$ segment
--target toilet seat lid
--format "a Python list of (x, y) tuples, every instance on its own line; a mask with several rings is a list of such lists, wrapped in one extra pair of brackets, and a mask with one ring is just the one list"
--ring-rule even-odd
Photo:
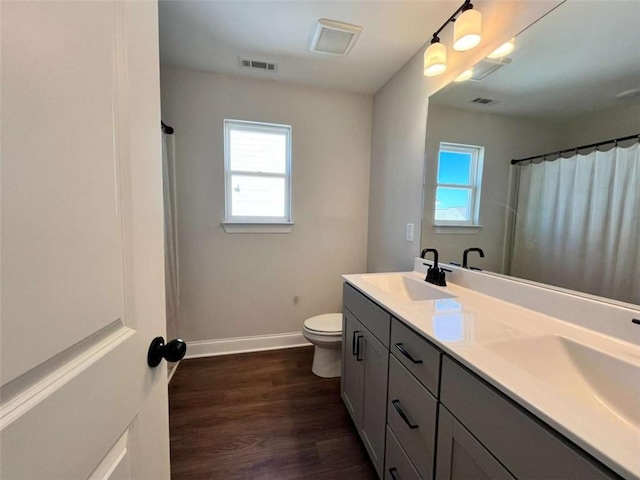
[(318, 332), (331, 333), (340, 333), (342, 330), (342, 314), (338, 313), (333, 313), (329, 314), (325, 314), (312, 317), (305, 320), (304, 325), (306, 329)]

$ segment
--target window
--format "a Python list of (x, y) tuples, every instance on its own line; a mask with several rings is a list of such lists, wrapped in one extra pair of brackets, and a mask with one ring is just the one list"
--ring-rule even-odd
[(291, 126), (231, 120), (224, 120), (225, 142), (224, 146), (226, 207), (225, 230), (229, 231), (226, 225), (239, 224), (263, 224), (267, 225), (282, 224), (291, 224), (291, 200), (290, 177), (291, 155)]
[(479, 222), (480, 190), (482, 175), (482, 168), (484, 147), (462, 145), (447, 143), (440, 143), (438, 162), (435, 213), (434, 219), (436, 225), (451, 226), (478, 226)]

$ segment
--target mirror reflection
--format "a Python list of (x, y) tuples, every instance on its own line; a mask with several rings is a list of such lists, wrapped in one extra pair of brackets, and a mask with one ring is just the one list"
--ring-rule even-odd
[(640, 305), (640, 128), (640, 6), (638, 2), (566, 2), (516, 37), (511, 52), (482, 60), (461, 78), (430, 97), (428, 111), (422, 248), (438, 248), (441, 263), (463, 264), (463, 251), (475, 247), (466, 254), (468, 267)]

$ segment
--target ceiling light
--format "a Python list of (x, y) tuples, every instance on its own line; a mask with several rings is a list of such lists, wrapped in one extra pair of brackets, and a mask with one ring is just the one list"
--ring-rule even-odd
[(512, 39), (505, 43), (489, 54), (487, 58), (493, 59), (502, 57), (507, 55), (513, 51), (515, 47), (515, 38)]
[(442, 43), (441, 44), (436, 36), (432, 41), (431, 45), (425, 50), (424, 57), (424, 76), (435, 76), (443, 73), (446, 69), (446, 47)]
[(460, 82), (465, 81), (469, 79), (473, 76), (473, 68), (470, 68), (461, 73), (459, 76), (454, 79), (454, 82)]
[(473, 6), (469, 3), (461, 15), (455, 20), (454, 27), (454, 41), (453, 48), (457, 51), (466, 51), (473, 48), (479, 44), (481, 40), (481, 14), (477, 10), (473, 10)]
[(424, 75), (429, 76), (434, 76), (446, 71), (446, 47), (440, 43), (439, 34), (450, 23), (455, 22), (454, 27), (454, 43), (453, 48), (458, 51), (463, 51), (468, 50), (476, 46), (481, 40), (481, 14), (474, 10), (470, 0), (464, 0), (463, 4), (455, 11), (437, 31), (433, 34), (430, 46), (426, 50), (424, 54)]

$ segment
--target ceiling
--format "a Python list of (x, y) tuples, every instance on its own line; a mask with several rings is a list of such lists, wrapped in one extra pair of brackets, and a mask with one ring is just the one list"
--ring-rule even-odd
[[(481, 82), (452, 83), (430, 98), (430, 103), (478, 111), (538, 119), (564, 121), (582, 114), (633, 102), (640, 103), (640, 98), (621, 100), (615, 96), (622, 91), (640, 87), (640, 2), (636, 0), (624, 1), (590, 1), (568, 0), (516, 37), (516, 49), (509, 56), (513, 61)], [(478, 96), (495, 100), (495, 104), (481, 106), (469, 103)]]
[[(161, 64), (218, 73), (294, 82), (311, 86), (363, 93), (375, 93), (420, 48), (459, 5), (461, 1), (401, 1), (397, 0), (377, 1), (366, 0), (352, 1), (243, 1), (194, 1), (166, 0), (159, 3), (160, 46)], [(328, 56), (310, 52), (309, 48), (317, 22), (321, 17), (362, 26), (363, 30), (352, 51), (345, 57)], [(278, 72), (265, 72), (239, 68), (239, 57), (278, 63)]]

